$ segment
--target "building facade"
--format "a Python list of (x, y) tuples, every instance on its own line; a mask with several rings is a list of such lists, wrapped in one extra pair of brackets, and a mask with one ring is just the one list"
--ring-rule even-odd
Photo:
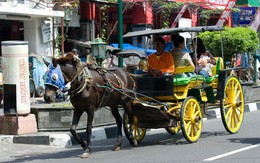
[(1, 0), (0, 3), (0, 41), (17, 40), (21, 40), (28, 41), (29, 45), (29, 54), (44, 55), (53, 55), (53, 43), (52, 41), (54, 36), (52, 31), (55, 31), (55, 26), (53, 26), (53, 22), (56, 22), (56, 19), (60, 19), (65, 16), (63, 11), (55, 11), (52, 9), (53, 5), (52, 3), (48, 3), (45, 1), (40, 1), (18, 0)]

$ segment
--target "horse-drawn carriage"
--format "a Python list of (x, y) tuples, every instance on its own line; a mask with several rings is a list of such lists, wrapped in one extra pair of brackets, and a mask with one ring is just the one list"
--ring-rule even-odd
[[(144, 138), (147, 128), (164, 128), (171, 134), (175, 134), (181, 130), (185, 138), (189, 142), (196, 142), (200, 137), (202, 130), (203, 117), (207, 115), (207, 108), (208, 104), (219, 105), (223, 123), (226, 129), (230, 133), (236, 133), (240, 128), (243, 120), (244, 112), (244, 98), (242, 86), (237, 78), (230, 75), (231, 69), (224, 69), (223, 60), (223, 56), (216, 58), (217, 64), (212, 68), (213, 76), (206, 78), (199, 75), (188, 77), (182, 75), (185, 73), (194, 72), (193, 67), (176, 67), (174, 74), (170, 75), (155, 77), (140, 73), (140, 69), (135, 73), (130, 74), (120, 68), (107, 69), (90, 65), (82, 64), (79, 58), (75, 57), (73, 53), (69, 53), (64, 57), (54, 59), (50, 65), (54, 68), (58, 68), (64, 79), (63, 80), (67, 83), (65, 87), (69, 92), (71, 102), (74, 107), (74, 114), (71, 129), (72, 134), (83, 148), (84, 150), (82, 157), (89, 157), (91, 133), (94, 113), (95, 110), (104, 106), (109, 106), (114, 117), (115, 117), (118, 129), (118, 138), (113, 150), (119, 150), (122, 143), (122, 135), (121, 130), (122, 124), (122, 120), (117, 107), (122, 104), (125, 112), (123, 116), (123, 126), (125, 134), (131, 145), (135, 144)], [(142, 35), (165, 34), (169, 34), (181, 32), (190, 32), (217, 31), (225, 30), (221, 27), (212, 26), (198, 27), (160, 29), (146, 31), (130, 32), (123, 37), (130, 37)], [(85, 142), (76, 132), (76, 127), (83, 112), (87, 112), (88, 116), (87, 133), (87, 141)], [(121, 52), (116, 55), (120, 57), (138, 56), (138, 54), (133, 52), (128, 53)], [(46, 84), (46, 89), (51, 90)]]
[[(132, 110), (134, 117), (133, 125), (132, 126), (134, 139), (140, 142), (145, 135), (147, 128), (164, 128), (171, 134), (175, 134), (181, 130), (185, 138), (188, 142), (196, 142), (200, 136), (202, 131), (202, 124), (203, 118), (207, 116), (208, 104), (219, 105), (223, 124), (227, 131), (232, 134), (238, 132), (242, 123), (244, 114), (244, 99), (242, 86), (237, 78), (233, 76), (230, 76), (231, 69), (224, 69), (224, 66), (222, 57), (216, 57), (216, 65), (212, 69), (213, 76), (209, 77), (204, 77), (200, 75), (196, 75), (191, 77), (183, 76), (184, 73), (195, 72), (192, 66), (180, 66), (175, 69), (174, 75), (170, 76), (165, 76), (155, 77), (144, 74), (132, 74), (135, 80), (137, 87), (137, 99), (134, 100)], [(196, 27), (182, 28), (162, 29), (147, 31), (130, 32), (124, 36), (126, 37), (130, 37), (142, 35), (161, 34), (170, 34), (178, 32), (190, 32), (219, 31), (224, 30), (224, 28), (210, 26), (212, 27)], [(124, 131), (128, 139), (129, 137), (129, 123), (127, 114), (124, 114)], [(117, 56), (124, 57), (125, 53), (118, 53)]]

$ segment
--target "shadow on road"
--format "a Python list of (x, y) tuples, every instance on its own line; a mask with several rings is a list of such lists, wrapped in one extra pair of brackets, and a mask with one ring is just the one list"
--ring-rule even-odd
[(260, 138), (231, 138), (226, 140), (229, 140), (231, 142), (236, 143), (251, 144), (253, 145), (258, 144), (260, 143)]

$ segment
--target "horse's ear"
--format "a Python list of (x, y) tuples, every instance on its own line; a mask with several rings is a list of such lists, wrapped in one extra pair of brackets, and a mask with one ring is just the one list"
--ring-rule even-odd
[(50, 63), (45, 60), (46, 59), (42, 58), (43, 61), (47, 67), (48, 67)]
[(52, 64), (54, 67), (58, 67), (57, 66), (59, 59), (53, 57), (52, 60)]

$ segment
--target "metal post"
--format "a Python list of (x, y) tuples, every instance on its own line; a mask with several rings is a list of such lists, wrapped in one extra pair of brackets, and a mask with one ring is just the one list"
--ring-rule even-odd
[[(122, 13), (123, 8), (123, 4), (122, 0), (118, 0), (118, 33), (119, 47), (121, 52), (123, 49), (123, 36), (122, 38), (123, 34), (123, 11)], [(123, 58), (121, 57), (119, 57), (118, 61), (118, 65), (119, 67), (123, 67)]]
[(255, 51), (254, 58), (254, 80), (253, 78), (254, 84), (256, 84), (258, 76), (257, 71), (257, 64), (256, 66), (257, 62), (257, 55)]
[(55, 30), (54, 23), (55, 25), (54, 17), (52, 17), (52, 49), (53, 47), (52, 52), (52, 56), (55, 57), (55, 46), (56, 48), (55, 41)]
[(64, 19), (62, 16), (61, 21), (61, 55), (63, 58), (64, 54), (64, 39), (65, 41), (64, 36)]

